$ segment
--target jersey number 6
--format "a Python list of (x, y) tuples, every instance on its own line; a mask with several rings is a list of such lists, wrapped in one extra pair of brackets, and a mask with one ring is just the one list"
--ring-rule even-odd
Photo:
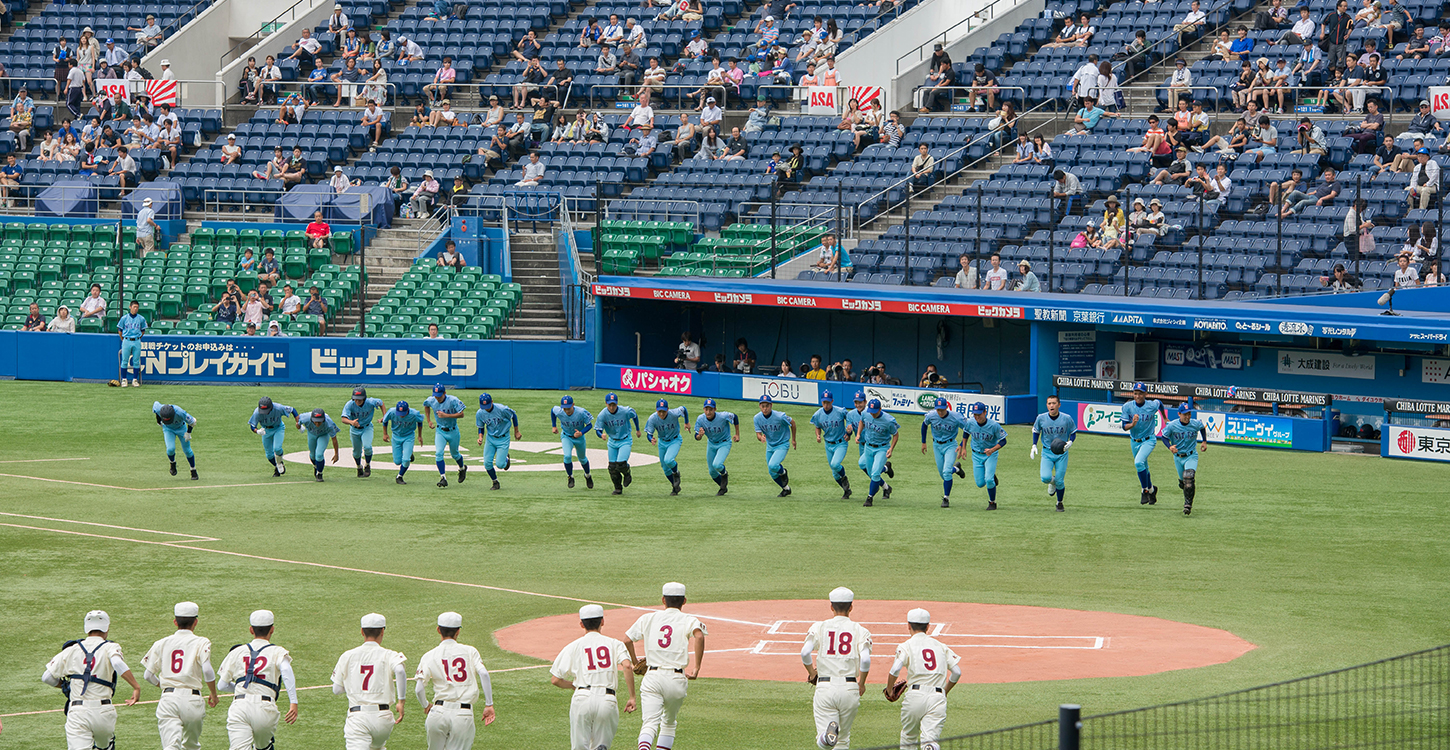
[(660, 648), (667, 648), (671, 645), (672, 641), (673, 630), (672, 626), (666, 625), (660, 627), (661, 636), (658, 640), (657, 643)]
[(174, 674), (180, 674), (184, 667), (184, 651), (180, 649), (176, 649), (171, 654), (171, 669)]

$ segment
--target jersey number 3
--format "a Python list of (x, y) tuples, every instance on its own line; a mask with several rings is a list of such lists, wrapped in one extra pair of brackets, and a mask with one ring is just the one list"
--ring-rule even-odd
[(852, 649), (853, 635), (849, 632), (843, 632), (827, 631), (827, 655), (850, 655)]
[(669, 625), (665, 625), (660, 627), (661, 636), (658, 640), (657, 643), (660, 648), (669, 648), (672, 642), (673, 628)]

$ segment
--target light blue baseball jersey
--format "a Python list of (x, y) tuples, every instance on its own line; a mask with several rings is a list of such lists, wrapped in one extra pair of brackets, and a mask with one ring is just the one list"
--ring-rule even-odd
[(853, 408), (846, 410), (845, 427), (850, 430), (854, 430), (858, 440), (860, 436), (859, 426), (864, 416), (866, 411)]
[(593, 427), (593, 419), (591, 413), (582, 407), (575, 405), (573, 409), (573, 415), (566, 413), (564, 406), (554, 406), (551, 411), (551, 425), (560, 427), (562, 436), (571, 437), (575, 431), (587, 434)]
[(703, 414), (699, 415), (694, 424), (694, 429), (703, 431), (708, 442), (714, 444), (727, 443), (731, 441), (731, 426), (738, 424), (738, 417), (734, 413), (716, 410), (714, 419), (709, 419)]
[(989, 418), (982, 424), (978, 424), (975, 418), (967, 420), (966, 429), (971, 439), (971, 451), (981, 454), (994, 445), (1005, 441), (1007, 434), (1000, 424)]
[(653, 435), (657, 440), (668, 442), (680, 439), (680, 419), (688, 420), (688, 413), (687, 408), (682, 406), (672, 408), (666, 411), (667, 416), (661, 420), (658, 411), (652, 413), (646, 422), (645, 433), (647, 437)]
[(968, 421), (954, 411), (947, 409), (945, 416), (941, 416), (934, 408), (925, 415), (922, 425), (922, 443), (927, 442), (927, 433), (930, 432), (934, 440), (940, 442), (955, 441), (960, 430), (966, 429)]
[(1054, 420), (1048, 413), (1042, 413), (1038, 415), (1032, 427), (1033, 436), (1040, 436), (1041, 441), (1044, 446), (1049, 446), (1056, 440), (1073, 441), (1076, 436), (1077, 426), (1074, 418), (1064, 412), (1060, 412)]
[(283, 423), (283, 418), (289, 416), (296, 418), (299, 413), (292, 407), (275, 403), (266, 414), (259, 409), (255, 409), (249, 421), (249, 426), (254, 430), (260, 427), (268, 429), (275, 428)]
[(757, 413), (753, 419), (754, 430), (765, 435), (767, 445), (772, 447), (789, 444), (790, 438), (790, 429), (793, 424), (792, 418), (780, 411), (773, 409), (769, 417), (761, 413)]
[[(183, 423), (187, 425), (194, 425), (197, 420), (179, 406), (171, 405), (174, 411), (174, 417), (172, 422), (162, 424), (174, 430)], [(158, 402), (153, 402), (153, 413), (158, 416), (163, 405)]]
[(612, 440), (626, 440), (630, 438), (631, 432), (630, 424), (633, 423), (635, 431), (639, 429), (638, 417), (636, 412), (632, 407), (617, 405), (617, 409), (612, 414), (607, 407), (598, 415), (596, 422), (596, 432), (602, 432)]
[(141, 337), (148, 327), (145, 317), (139, 314), (134, 315), (127, 313), (118, 319), (117, 329), (124, 338), (136, 338)]
[(492, 438), (504, 438), (510, 435), (510, 427), (517, 424), (517, 415), (510, 407), (494, 402), (491, 410), (480, 407), (476, 413), (476, 427)]
[(884, 411), (874, 416), (869, 411), (862, 414), (859, 423), (859, 427), (866, 443), (870, 445), (879, 446), (889, 444), (891, 438), (899, 431), (899, 424), (894, 416)]
[(834, 406), (828, 412), (823, 406), (815, 412), (810, 419), (810, 424), (821, 430), (823, 441), (830, 443), (839, 443), (846, 439), (845, 432), (849, 417), (848, 413), (853, 410), (839, 408)]
[(1152, 439), (1155, 435), (1159, 412), (1162, 408), (1161, 402), (1155, 399), (1145, 399), (1143, 406), (1138, 406), (1135, 401), (1128, 401), (1122, 405), (1121, 418), (1123, 422), (1130, 422), (1135, 415), (1139, 417), (1139, 421), (1129, 432), (1130, 436), (1136, 440)]
[(349, 398), (342, 411), (342, 416), (357, 421), (360, 425), (365, 427), (374, 421), (375, 410), (387, 408), (381, 399), (369, 397), (364, 399), (361, 405)]
[(395, 436), (405, 436), (413, 434), (419, 425), (425, 423), (425, 415), (419, 410), (410, 407), (407, 412), (401, 413), (395, 408), (389, 409), (383, 418), (384, 425), (389, 426)]
[(436, 423), (440, 429), (451, 431), (457, 429), (457, 418), (441, 417), (438, 412), (458, 414), (465, 412), (465, 406), (461, 400), (450, 394), (446, 394), (441, 402), (432, 396), (425, 400), (424, 404), (435, 412)]
[(1171, 421), (1164, 427), (1161, 437), (1168, 446), (1176, 453), (1183, 453), (1192, 454), (1198, 452), (1198, 443), (1200, 439), (1200, 432), (1204, 430), (1204, 425), (1198, 419), (1191, 419), (1186, 425), (1176, 419)]
[(305, 429), (310, 435), (320, 437), (330, 437), (338, 434), (339, 429), (330, 416), (324, 415), (323, 422), (316, 422), (311, 419), (310, 413), (306, 413), (306, 418), (302, 419), (302, 424)]

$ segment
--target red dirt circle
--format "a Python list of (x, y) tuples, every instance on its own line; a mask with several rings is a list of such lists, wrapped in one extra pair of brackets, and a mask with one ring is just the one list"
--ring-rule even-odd
[[(1027, 606), (943, 602), (857, 601), (851, 617), (873, 633), (873, 661), (890, 658), (907, 637), (906, 612), (913, 607), (927, 607), (933, 619), (928, 632), (963, 657), (963, 682), (978, 684), (1146, 675), (1226, 663), (1255, 648), (1253, 644), (1222, 630), (1145, 616)], [(688, 604), (684, 611), (700, 618), (709, 632), (702, 677), (799, 682), (805, 675), (799, 655), (805, 635), (812, 623), (832, 616), (826, 601), (776, 600)], [(576, 614), (539, 618), (497, 630), (496, 639), (503, 649), (551, 661), (561, 648), (581, 634)], [(606, 610), (604, 633), (620, 639), (644, 608)], [(884, 682), (886, 669), (872, 670)]]

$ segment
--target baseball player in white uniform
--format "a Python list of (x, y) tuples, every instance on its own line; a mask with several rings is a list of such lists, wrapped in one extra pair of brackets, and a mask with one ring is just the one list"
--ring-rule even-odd
[(271, 642), (275, 618), (273, 612), (264, 609), (252, 612), (249, 618), (250, 631), (253, 637), (250, 642), (233, 646), (221, 663), (218, 673), (218, 688), (222, 691), (234, 691), (234, 699), (228, 711), (227, 726), (230, 750), (269, 750), (273, 747), (279, 718), (283, 718), (277, 702), (284, 690), (289, 698), (289, 708), (284, 716), (288, 725), (296, 722), (298, 711), (295, 675), (292, 668), (290, 652)]
[(69, 684), (69, 701), (64, 728), (68, 750), (87, 750), (110, 747), (114, 740), (116, 713), (112, 700), (118, 677), (129, 683), (133, 691), (125, 705), (134, 705), (139, 697), (139, 685), (123, 658), (121, 646), (107, 639), (110, 621), (107, 612), (96, 610), (87, 613), (84, 618), (85, 638), (71, 642), (47, 664), (41, 678), (45, 684), (58, 688)]
[[(437, 620), (437, 630), (441, 640), (439, 645), (424, 655), (415, 675), (415, 693), (426, 716), (425, 725), (429, 750), (467, 750), (472, 747), (476, 730), (473, 706), (478, 700), (481, 682), (484, 701), (482, 713), (485, 726), (493, 723), (495, 717), (490, 676), (476, 648), (457, 642), (456, 637), (462, 626), (462, 615), (451, 611), (440, 614)], [(427, 688), (430, 684), (433, 688), (433, 702), (427, 700)]]
[[(403, 720), (405, 711), (406, 681), (405, 654), (383, 648), (381, 643), (386, 627), (385, 616), (371, 613), (361, 618), (360, 624), (364, 643), (340, 656), (332, 674), (332, 687), (334, 694), (347, 696), (349, 706), (344, 728), (345, 750), (379, 750), (385, 747), (395, 724)], [(391, 712), (396, 708), (396, 719)]]
[(894, 661), (887, 677), (886, 692), (892, 691), (904, 667), (904, 694), (902, 698), (900, 748), (904, 750), (937, 750), (946, 714), (947, 696), (961, 678), (960, 657), (949, 648), (926, 634), (931, 619), (928, 610), (917, 608), (907, 612), (907, 623), (912, 637), (897, 647)]
[[(628, 639), (625, 644), (636, 673), (645, 675), (641, 685), (642, 725), (638, 742), (638, 750), (648, 750), (652, 747), (665, 750), (673, 747), (677, 724), (677, 716), (687, 692), (687, 681), (698, 677), (705, 649), (706, 628), (699, 620), (680, 611), (686, 600), (686, 588), (683, 583), (671, 582), (663, 585), (662, 600), (665, 610), (649, 612), (638, 619), (625, 633)], [(644, 661), (638, 658), (633, 644), (643, 640), (645, 655)]]
[[(163, 690), (156, 710), (162, 750), (198, 750), (206, 708), (217, 706), (216, 674), (211, 663), (211, 642), (206, 638), (196, 635), (194, 631), (199, 613), (198, 604), (191, 602), (181, 602), (174, 606), (175, 633), (155, 642), (142, 660), (144, 679)], [(209, 694), (203, 700), (202, 687), (209, 689)]]
[[(834, 617), (814, 624), (807, 633), (801, 654), (810, 682), (816, 687), (813, 703), (817, 743), (820, 748), (848, 750), (850, 743), (850, 732), (864, 692), (870, 667), (872, 640), (870, 632), (849, 618), (855, 595), (849, 588), (839, 587), (830, 592), (829, 601)], [(812, 653), (818, 653), (813, 664)]]
[(556, 657), (550, 670), (551, 684), (572, 691), (569, 714), (570, 724), (571, 750), (608, 750), (618, 729), (619, 715), (616, 692), (620, 670), (625, 674), (629, 696), (625, 706), (625, 712), (633, 712), (636, 706), (634, 676), (625, 643), (601, 633), (604, 611), (600, 605), (590, 604), (579, 609), (580, 623), (585, 635), (568, 644)]

